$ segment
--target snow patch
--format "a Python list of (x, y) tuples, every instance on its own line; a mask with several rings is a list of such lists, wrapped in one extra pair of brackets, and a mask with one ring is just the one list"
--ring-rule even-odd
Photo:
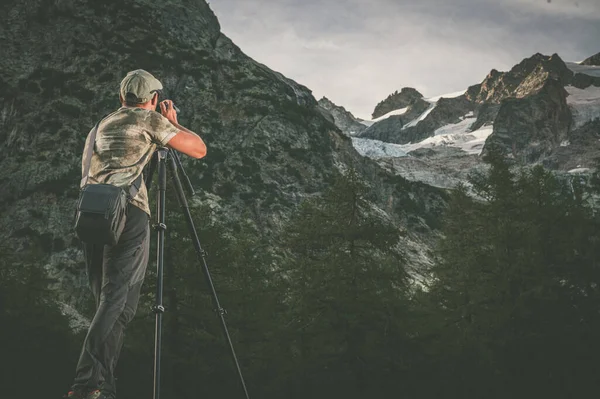
[(360, 154), (371, 158), (392, 157), (404, 157), (410, 152), (420, 148), (430, 148), (440, 146), (456, 147), (461, 149), (468, 154), (480, 155), (486, 140), (493, 131), (493, 126), (489, 125), (472, 132), (469, 129), (473, 122), (469, 117), (464, 120), (456, 124), (448, 125), (436, 130), (436, 136), (427, 138), (419, 143), (399, 144), (388, 143), (378, 140), (359, 138), (352, 138), (353, 145)]
[(476, 121), (472, 116), (473, 114), (472, 112), (464, 116), (462, 121), (456, 124), (451, 124), (443, 126), (435, 130), (434, 136), (443, 135), (454, 134), (467, 133), (472, 124)]
[(402, 127), (402, 130), (414, 126), (427, 117), (435, 107), (437, 103), (431, 103), (428, 109), (421, 114), (420, 116), (413, 120), (408, 123)]
[(402, 129), (403, 130), (410, 127), (416, 126), (420, 122), (426, 118), (433, 110), (437, 104), (438, 101), (442, 98), (454, 98), (463, 95), (466, 91), (461, 91), (457, 92), (449, 93), (429, 98), (424, 99), (431, 104), (428, 109), (423, 112), (420, 116), (406, 124)]
[[(425, 99), (425, 100), (431, 104), (429, 108), (425, 111), (417, 118), (405, 125), (403, 129), (407, 127), (413, 126), (427, 117), (432, 110), (434, 109), (437, 102), (441, 98), (454, 98), (462, 95), (466, 92), (464, 91), (449, 93)], [(378, 122), (388, 118), (394, 115), (403, 115), (408, 111), (408, 107), (404, 108), (391, 111), (377, 118), (370, 120), (360, 120), (359, 122), (368, 127)]]
[(363, 125), (369, 126), (373, 125), (375, 123), (388, 118), (391, 116), (396, 115), (401, 115), (405, 114), (408, 110), (408, 107), (405, 107), (405, 108), (394, 110), (387, 113), (386, 114), (374, 119), (368, 121), (364, 120), (361, 120), (360, 123), (365, 124)]
[(407, 155), (405, 151), (402, 150), (400, 145), (391, 143), (387, 143), (379, 140), (359, 138), (352, 137), (352, 142), (355, 149), (362, 155), (370, 158), (393, 157), (402, 157)]
[(597, 118), (600, 118), (600, 87), (591, 86), (585, 89), (579, 89), (573, 86), (566, 86), (565, 88), (569, 95), (567, 98), (567, 104), (571, 107), (576, 128), (580, 127), (586, 123)]
[(451, 93), (449, 93), (433, 97), (426, 99), (426, 101), (431, 102), (436, 102), (440, 100), (438, 99), (445, 98), (455, 98), (465, 94), (466, 91), (464, 89), (463, 91), (459, 91)]
[(470, 154), (480, 155), (486, 140), (493, 131), (493, 126), (485, 126), (475, 131), (471, 132), (467, 132), (468, 126), (472, 125), (471, 121), (466, 120), (453, 125), (448, 125), (439, 129), (445, 129), (446, 133), (430, 137), (418, 143), (412, 144), (401, 145), (400, 149), (408, 153), (420, 148), (430, 148), (440, 146), (457, 147)]
[(384, 115), (372, 120), (372, 122), (377, 122), (387, 118), (393, 115), (401, 115), (405, 114), (408, 110), (408, 106), (404, 108), (391, 111)]

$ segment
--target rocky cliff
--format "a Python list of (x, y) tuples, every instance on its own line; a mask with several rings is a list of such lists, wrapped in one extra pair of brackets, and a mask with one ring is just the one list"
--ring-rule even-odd
[(504, 99), (495, 119), (493, 132), (487, 140), (482, 155), (486, 154), (491, 147), (499, 146), (514, 157), (518, 157), (528, 163), (533, 163), (552, 153), (563, 142), (568, 139), (569, 128), (572, 122), (572, 115), (567, 103), (567, 93), (561, 81), (557, 79), (540, 80), (544, 84), (525, 96)]
[(319, 106), (325, 110), (330, 114), (336, 126), (345, 134), (349, 136), (353, 136), (358, 134), (365, 130), (367, 126), (361, 123), (359, 119), (358, 119), (343, 107), (337, 105), (327, 98), (323, 97), (318, 102)]
[(559, 80), (565, 85), (570, 83), (573, 73), (556, 53), (549, 57), (538, 53), (524, 60), (515, 66), (508, 72), (498, 72), (496, 69), (491, 71), (481, 84), (470, 87), (467, 91), (466, 95), (468, 99), (480, 103), (488, 103), (497, 104), (508, 97), (521, 98), (538, 91), (547, 79), (552, 79)]
[(118, 107), (118, 84), (127, 71), (141, 67), (155, 74), (164, 83), (166, 96), (173, 99), (182, 111), (180, 122), (200, 134), (207, 143), (208, 155), (200, 161), (184, 159), (184, 165), (198, 193), (191, 205), (210, 204), (216, 219), (233, 226), (240, 217), (249, 218), (263, 235), (274, 234), (304, 197), (320, 194), (338, 171), (354, 166), (371, 185), (374, 199), (373, 206), (404, 227), (411, 220), (427, 231), (426, 219), (432, 220), (442, 203), (438, 192), (428, 187), (388, 174), (374, 162), (359, 155), (347, 138), (323, 112), (308, 89), (246, 56), (231, 40), (221, 33), (217, 19), (205, 1), (168, 0), (159, 2), (147, 0), (118, 1), (66, 0), (29, 0), (0, 2), (0, 39), (3, 55), (0, 59), (0, 145), (6, 150), (0, 162), (2, 242), (23, 256), (34, 249), (42, 252), (39, 264), (54, 278), (65, 302), (77, 305), (86, 292), (80, 247), (71, 230), (81, 171), (81, 156), (86, 135), (97, 120)]

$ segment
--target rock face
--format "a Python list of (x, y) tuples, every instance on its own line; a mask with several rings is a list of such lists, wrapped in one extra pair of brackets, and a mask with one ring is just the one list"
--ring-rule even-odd
[(344, 107), (338, 106), (325, 97), (324, 97), (318, 101), (319, 106), (328, 111), (331, 115), (336, 126), (345, 134), (349, 136), (353, 136), (359, 134), (367, 128), (367, 126), (363, 124), (348, 111)]
[(548, 57), (538, 53), (531, 57), (524, 60), (515, 66), (508, 72), (498, 72), (496, 69), (491, 71), (481, 84), (470, 87), (467, 91), (466, 95), (469, 100), (479, 103), (489, 103), (498, 104), (504, 99), (513, 97), (517, 98), (521, 98), (538, 91), (546, 79), (550, 78), (559, 80), (565, 85), (570, 83), (573, 73), (557, 54)]
[(582, 65), (595, 66), (600, 66), (600, 52), (588, 58), (581, 62)]
[(560, 80), (550, 78), (533, 94), (519, 98), (508, 98), (503, 101), (495, 120), (493, 133), (488, 139), (483, 150), (483, 156), (494, 146), (499, 146), (506, 150), (514, 157), (519, 157), (527, 163), (533, 163), (548, 155), (564, 141), (567, 140), (572, 117), (566, 100), (567, 94)]
[[(199, 162), (182, 156), (185, 168), (198, 194), (191, 203), (209, 203), (214, 211), (214, 216), (227, 225), (234, 224), (243, 215), (251, 220), (264, 235), (273, 234), (303, 198), (317, 194), (327, 187), (336, 171), (354, 166), (372, 186), (375, 208), (380, 208), (401, 225), (409, 219), (431, 220), (442, 204), (438, 191), (385, 173), (374, 161), (360, 156), (353, 148), (351, 142), (322, 111), (308, 89), (248, 57), (220, 31), (219, 23), (205, 1), (168, 0), (159, 2), (149, 0), (121, 1), (64, 0), (52, 1), (0, 2), (0, 39), (3, 55), (0, 59), (0, 143), (6, 151), (0, 162), (0, 221), (3, 227), (0, 239), (16, 252), (25, 253), (33, 249), (41, 250), (44, 256), (39, 262), (50, 276), (56, 278), (64, 302), (76, 305), (87, 292), (79, 244), (72, 232), (73, 214), (81, 171), (81, 155), (87, 133), (97, 120), (118, 107), (118, 84), (127, 71), (140, 68), (153, 72), (163, 83), (166, 97), (173, 99), (181, 110), (180, 119), (183, 124), (200, 134), (207, 144), (209, 154)], [(414, 209), (432, 214), (424, 218), (416, 215)]]
[(600, 157), (600, 118), (591, 121), (570, 133), (568, 142), (565, 142), (554, 151), (551, 155), (544, 159), (543, 163), (547, 167), (554, 170), (569, 171), (583, 168), (590, 169), (597, 166), (597, 162)]
[(406, 88), (402, 88), (400, 92), (396, 91), (381, 102), (377, 104), (372, 114), (372, 118), (375, 119), (386, 114), (391, 111), (407, 107), (413, 104), (418, 100), (423, 98), (422, 94), (413, 88), (407, 87)]

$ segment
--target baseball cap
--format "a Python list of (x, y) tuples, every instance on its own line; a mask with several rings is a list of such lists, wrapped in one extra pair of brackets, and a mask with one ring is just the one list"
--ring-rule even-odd
[(120, 93), (124, 100), (129, 103), (144, 103), (151, 100), (154, 92), (163, 89), (161, 82), (148, 72), (139, 68), (138, 70), (130, 71), (122, 81), (120, 85)]

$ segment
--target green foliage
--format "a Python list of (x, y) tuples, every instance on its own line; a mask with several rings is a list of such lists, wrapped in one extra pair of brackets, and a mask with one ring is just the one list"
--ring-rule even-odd
[(290, 376), (289, 385), (294, 388), (294, 397), (361, 397), (386, 389), (380, 382), (399, 370), (400, 353), (389, 350), (400, 344), (403, 338), (396, 334), (402, 314), (406, 312), (406, 276), (402, 260), (396, 250), (400, 235), (398, 230), (370, 207), (366, 197), (368, 189), (352, 169), (344, 176), (340, 176), (324, 196), (305, 201), (291, 221), (285, 233), (282, 245), (290, 251), (290, 257), (285, 264), (285, 275), (288, 286), (286, 300), (289, 311), (287, 323), (295, 333), (289, 336), (291, 367), (298, 372)]
[(35, 251), (26, 256), (12, 253), (6, 248), (0, 248), (0, 353), (2, 354), (0, 364), (0, 382), (3, 397), (17, 397), (30, 388), (33, 380), (38, 387), (43, 387), (50, 396), (61, 396), (70, 383), (69, 379), (74, 370), (72, 361), (76, 358), (78, 349), (69, 327), (68, 320), (61, 312), (58, 304), (48, 286), (52, 282), (47, 278), (37, 259), (43, 259), (44, 253)]
[[(451, 197), (443, 231), (445, 235), (438, 248), (438, 260), (434, 272), (435, 278), (427, 299), (434, 308), (431, 324), (443, 329), (437, 349), (453, 366), (441, 371), (439, 378), (451, 382), (445, 387), (460, 395), (503, 397), (516, 395), (554, 397), (575, 396), (597, 388), (592, 375), (595, 365), (580, 356), (585, 352), (600, 355), (600, 346), (593, 337), (600, 327), (600, 320), (596, 308), (599, 299), (600, 272), (599, 221), (583, 198), (583, 187), (576, 182), (563, 181), (541, 167), (513, 172), (501, 157), (490, 156), (491, 168), (490, 173), (472, 178), (473, 191), (486, 201), (474, 200), (463, 186), (457, 188)], [(458, 374), (469, 374), (468, 382)]]

